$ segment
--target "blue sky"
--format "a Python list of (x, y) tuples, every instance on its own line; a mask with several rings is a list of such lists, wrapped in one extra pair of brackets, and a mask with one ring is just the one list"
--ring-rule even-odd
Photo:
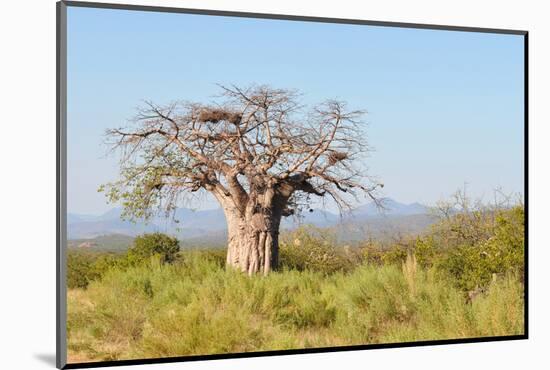
[[(429, 204), (449, 195), (466, 182), (472, 196), (490, 198), (495, 187), (502, 187), (503, 191), (523, 193), (524, 172), (523, 157), (523, 36), (350, 25), (237, 18), (68, 7), (68, 211), (78, 213), (101, 213), (112, 208), (96, 190), (100, 184), (115, 180), (118, 172), (117, 156), (107, 155), (103, 134), (107, 128), (124, 126), (144, 99), (164, 103), (179, 99), (206, 102), (218, 93), (217, 83), (247, 86), (252, 83), (268, 84), (274, 87), (300, 89), (306, 103), (317, 103), (329, 98), (344, 99), (351, 107), (368, 110), (365, 133), (374, 150), (366, 164), (370, 173), (385, 184), (384, 195), (402, 202), (421, 202)], [(216, 205), (207, 199), (201, 207), (211, 208)]]

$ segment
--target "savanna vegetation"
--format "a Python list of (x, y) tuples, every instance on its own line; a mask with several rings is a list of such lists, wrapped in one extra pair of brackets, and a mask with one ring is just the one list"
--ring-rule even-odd
[(460, 192), (452, 202), (437, 204), (439, 221), (421, 235), (397, 236), (391, 241), (371, 240), (351, 245), (338, 245), (334, 230), (305, 227), (280, 233), (281, 218), (298, 215), (316, 202), (330, 201), (343, 213), (366, 197), (379, 204), (377, 193), (383, 184), (370, 177), (362, 164), (369, 151), (362, 125), (365, 111), (348, 109), (344, 101), (328, 100), (312, 108), (302, 103), (298, 92), (261, 86), (242, 87), (223, 87), (220, 99), (210, 104), (179, 102), (163, 106), (148, 102), (128, 127), (108, 130), (107, 139), (121, 154), (119, 179), (100, 187), (109, 201), (123, 206), (123, 217), (133, 220), (150, 218), (155, 213), (171, 214), (182, 200), (209, 193), (224, 211), (228, 236), (225, 249), (180, 249), (179, 241), (162, 233), (141, 235), (125, 253), (71, 252), (68, 261), (68, 344), (69, 362), (207, 354), (521, 334), (523, 330), (524, 207), (516, 205), (475, 206)]
[(248, 276), (238, 269), (226, 267), (226, 251), (222, 249), (180, 250), (177, 240), (161, 234), (142, 235), (126, 253), (112, 254), (71, 251), (68, 262), (68, 342), (69, 362), (140, 358), (396, 342), (523, 334), (524, 327), (524, 209), (522, 205), (499, 207), (474, 207), (463, 201), (460, 207), (438, 204), (439, 221), (421, 235), (396, 238), (390, 242), (367, 241), (353, 245), (338, 245), (332, 231), (305, 226), (280, 235), (279, 268), (265, 276)]

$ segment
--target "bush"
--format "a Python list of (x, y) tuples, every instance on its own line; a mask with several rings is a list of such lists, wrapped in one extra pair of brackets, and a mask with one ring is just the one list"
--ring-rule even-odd
[(90, 282), (99, 279), (111, 268), (120, 268), (125, 265), (125, 261), (124, 257), (110, 254), (82, 251), (69, 251), (67, 258), (67, 288), (87, 288)]
[(94, 268), (95, 257), (91, 254), (82, 252), (70, 251), (67, 256), (67, 286), (69, 289), (76, 288), (86, 288), (90, 282), (98, 278), (99, 274)]
[[(160, 263), (171, 263), (175, 261), (179, 248), (179, 243), (177, 239), (160, 233), (146, 234), (136, 237), (133, 246), (129, 249), (125, 255), (119, 255), (108, 253), (81, 251), (74, 250), (69, 252), (67, 256), (67, 286), (69, 289), (76, 288), (86, 289), (90, 282), (101, 279), (110, 269), (124, 270), (131, 266), (140, 264), (146, 261), (158, 259)], [(212, 251), (210, 258), (218, 258), (219, 253)]]
[(505, 207), (505, 202), (500, 205), (488, 206), (481, 203), (481, 201), (474, 202), (466, 193), (465, 189), (459, 190), (451, 197), (451, 200), (438, 202), (433, 209), (434, 215), (440, 220), (431, 227), (430, 235), (440, 248), (450, 249), (465, 245), (474, 245), (488, 239), (494, 233), (495, 214)]
[(400, 245), (393, 245), (388, 249), (383, 251), (381, 259), (385, 265), (395, 265), (400, 266), (406, 260), (408, 252), (408, 248), (404, 246)]
[(360, 247), (360, 258), (362, 262), (367, 264), (380, 266), (384, 263), (382, 258), (384, 253), (382, 250), (382, 247), (380, 243), (370, 241)]
[(309, 226), (303, 226), (291, 232), (284, 234), (280, 243), (280, 254), (279, 261), (281, 269), (286, 269), (302, 271), (309, 270), (329, 274), (339, 271), (348, 271), (354, 268), (359, 259), (360, 250), (353, 254), (350, 248), (340, 248), (336, 246), (334, 234), (327, 230), (314, 227)]
[(220, 267), (224, 268), (226, 263), (227, 251), (228, 250), (220, 248), (216, 249), (212, 248), (210, 249), (205, 249), (200, 251), (199, 253), (201, 257), (208, 261), (214, 262), (216, 264)]
[(159, 233), (152, 233), (150, 234), (145, 234), (138, 236), (134, 239), (133, 246), (128, 251), (127, 258), (130, 263), (140, 263), (149, 259), (154, 256), (159, 256), (161, 263), (170, 263), (174, 262), (179, 251), (179, 242), (176, 237), (171, 237), (165, 234)]
[(436, 261), (440, 258), (441, 252), (437, 250), (437, 247), (434, 241), (433, 237), (429, 236), (424, 238), (417, 238), (414, 244), (414, 255), (420, 266), (424, 268), (429, 268), (433, 266)]
[(442, 273), (449, 275), (455, 282), (456, 286), (463, 290), (468, 291), (486, 287), (491, 281), (494, 275), (510, 272), (518, 273), (522, 277), (524, 266), (524, 212), (523, 207), (516, 207), (509, 210), (501, 210), (496, 215), (491, 237), (473, 244), (463, 244), (450, 251), (437, 266)]

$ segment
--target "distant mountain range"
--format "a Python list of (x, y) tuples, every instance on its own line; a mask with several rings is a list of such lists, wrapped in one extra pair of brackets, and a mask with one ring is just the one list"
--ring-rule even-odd
[[(68, 239), (73, 240), (91, 239), (112, 234), (123, 235), (132, 237), (142, 233), (158, 231), (174, 235), (184, 241), (203, 242), (224, 241), (226, 236), (226, 225), (224, 213), (221, 209), (205, 210), (194, 210), (186, 208), (177, 209), (173, 218), (156, 217), (147, 222), (139, 222), (135, 223), (121, 219), (122, 208), (115, 208), (103, 214), (95, 216), (69, 213), (67, 217)], [(360, 231), (360, 237), (364, 239), (364, 233), (373, 234), (378, 234), (396, 229), (400, 231), (414, 232), (427, 226), (431, 221), (427, 214), (427, 207), (418, 203), (404, 204), (389, 198), (383, 198), (381, 209), (373, 202), (358, 207), (351, 212), (341, 216), (323, 209), (314, 209), (310, 212), (306, 212), (299, 218), (289, 217), (284, 219), (282, 223), (282, 229), (293, 229), (302, 224), (308, 224), (320, 227), (336, 227), (344, 239), (349, 239), (349, 235), (355, 235)]]
[(384, 198), (380, 200), (380, 207), (373, 202), (367, 204), (359, 207), (352, 211), (356, 217), (398, 216), (404, 216), (420, 214), (424, 214), (428, 212), (428, 207), (416, 202), (415, 203), (407, 204), (400, 203), (390, 198)]

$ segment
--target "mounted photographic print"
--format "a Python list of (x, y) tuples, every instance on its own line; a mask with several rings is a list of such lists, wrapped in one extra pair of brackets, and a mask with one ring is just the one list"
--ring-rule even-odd
[(527, 338), (527, 211), (527, 32), (336, 19), (74, 2), (58, 2), (58, 368), (69, 368), (471, 342)]

